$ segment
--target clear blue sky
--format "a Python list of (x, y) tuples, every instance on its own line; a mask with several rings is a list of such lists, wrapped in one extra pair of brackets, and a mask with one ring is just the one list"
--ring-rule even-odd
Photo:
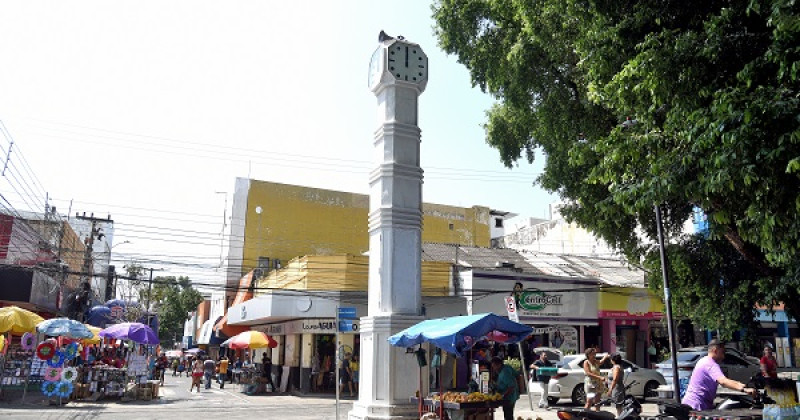
[[(131, 241), (116, 248), (117, 257), (155, 263), (159, 260), (180, 261), (182, 265), (168, 265), (171, 274), (184, 274), (203, 282), (223, 277), (206, 267), (219, 263), (223, 212), (225, 191), (230, 205), (235, 176), (362, 193), (368, 192), (367, 175), (373, 166), (371, 137), (377, 125), (375, 98), (366, 85), (368, 63), (381, 29), (420, 44), (430, 58), (429, 86), (420, 99), (424, 201), (463, 206), (480, 205), (542, 218), (554, 197), (531, 185), (541, 166), (524, 163), (510, 171), (500, 164), (497, 152), (486, 145), (482, 124), (493, 99), (471, 87), (467, 70), (437, 47), (429, 2), (347, 1), (68, 1), (2, 2), (0, 15), (0, 115), (26, 162), (0, 181), (0, 191), (20, 209), (43, 209), (42, 191), (47, 191), (62, 214), (74, 199), (71, 210), (112, 216), (117, 223), (116, 243)], [(7, 140), (0, 136), (1, 150), (7, 150)]]

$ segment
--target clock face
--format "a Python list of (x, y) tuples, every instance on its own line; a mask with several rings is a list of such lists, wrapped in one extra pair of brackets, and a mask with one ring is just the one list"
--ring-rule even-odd
[(419, 46), (402, 42), (398, 42), (391, 45), (388, 50), (387, 70), (398, 80), (416, 83), (423, 81), (427, 78), (428, 64), (427, 56), (423, 53)]
[(383, 51), (383, 47), (378, 47), (374, 52), (371, 57), (368, 77), (368, 86), (371, 87), (380, 81), (381, 77), (385, 67)]

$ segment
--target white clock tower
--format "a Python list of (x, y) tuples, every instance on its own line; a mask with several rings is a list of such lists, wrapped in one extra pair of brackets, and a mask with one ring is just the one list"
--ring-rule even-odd
[(421, 249), (423, 172), (420, 166), (420, 130), (418, 126), (418, 97), (425, 89), (428, 78), (428, 59), (420, 47), (399, 37), (395, 39), (381, 32), (380, 43), (370, 62), (369, 85), (378, 102), (378, 127), (373, 138), (376, 166), (370, 177), (368, 316), (360, 319), (361, 361), (359, 398), (349, 415), (350, 420), (417, 418), (417, 407), (408, 400), (417, 390), (419, 370), (415, 357), (405, 353), (405, 349), (389, 346), (388, 337), (423, 320), (421, 315)]

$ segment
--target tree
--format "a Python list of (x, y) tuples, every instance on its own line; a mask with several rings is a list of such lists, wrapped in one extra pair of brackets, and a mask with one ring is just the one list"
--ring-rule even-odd
[[(188, 277), (183, 276), (177, 277), (172, 276), (162, 277), (153, 278), (151, 293), (151, 300), (154, 312), (158, 313), (159, 321), (159, 327), (158, 331), (159, 339), (164, 343), (175, 341), (176, 337), (182, 337), (185, 322), (187, 318), (187, 313), (196, 309), (197, 305), (203, 301), (202, 295), (192, 287), (191, 282)], [(146, 300), (147, 289), (142, 289), (142, 298)]]
[[(561, 214), (604, 238), (635, 264), (644, 263), (649, 270), (651, 288), (660, 288), (658, 259), (653, 204), (662, 205), (674, 281), (673, 293), (679, 312), (728, 335), (745, 325), (752, 325), (753, 305), (783, 302), (789, 315), (800, 320), (800, 132), (798, 75), (800, 62), (800, 15), (791, 0), (710, 0), (690, 5), (678, 1), (466, 0), (439, 0), (432, 7), (440, 46), (468, 68), (474, 84), (499, 100), (487, 113), (486, 141), (499, 151), (501, 161), (510, 166), (523, 156), (532, 161), (539, 150), (546, 158), (545, 169), (536, 182), (568, 203)], [(681, 228), (695, 206), (704, 210), (712, 223), (709, 238), (683, 236)]]

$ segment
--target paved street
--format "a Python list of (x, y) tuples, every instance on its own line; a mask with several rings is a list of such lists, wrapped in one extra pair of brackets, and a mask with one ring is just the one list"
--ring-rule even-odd
[[(255, 416), (262, 418), (278, 419), (321, 420), (335, 418), (335, 401), (332, 397), (281, 395), (268, 395), (249, 396), (241, 393), (236, 385), (227, 384), (221, 391), (216, 383), (209, 391), (202, 388), (201, 393), (189, 392), (189, 379), (185, 377), (179, 378), (167, 376), (165, 386), (161, 388), (159, 400), (122, 403), (114, 400), (108, 400), (97, 402), (73, 402), (63, 407), (51, 406), (47, 407), (31, 402), (24, 404), (11, 404), (0, 402), (0, 419), (68, 420), (89, 419), (168, 419), (172, 420), (187, 419), (251, 419)], [(523, 396), (518, 402), (515, 417), (520, 416), (524, 419), (539, 417), (543, 420), (556, 420), (556, 410), (529, 410), (527, 398)], [(352, 400), (344, 400), (340, 406), (340, 418), (345, 419), (352, 405)], [(652, 404), (645, 404), (645, 413), (655, 413), (656, 407)], [(502, 419), (502, 410), (497, 410), (495, 418)]]

